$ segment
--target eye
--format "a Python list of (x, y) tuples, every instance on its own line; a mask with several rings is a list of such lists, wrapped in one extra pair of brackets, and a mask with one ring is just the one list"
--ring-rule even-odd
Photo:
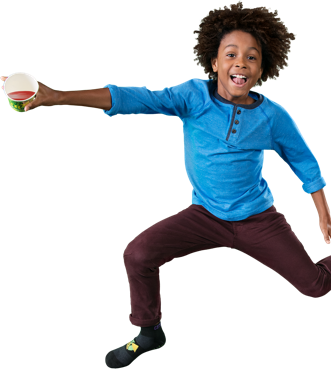
[[(252, 58), (256, 60), (257, 59), (253, 56), (249, 56), (249, 58)], [(233, 54), (227, 54), (227, 56), (230, 55), (235, 55)]]

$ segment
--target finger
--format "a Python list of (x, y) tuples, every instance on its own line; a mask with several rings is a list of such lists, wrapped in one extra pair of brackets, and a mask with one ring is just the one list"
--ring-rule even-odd
[(327, 230), (323, 230), (323, 234), (325, 242), (329, 244), (330, 242), (329, 236)]
[(27, 112), (29, 110), (33, 109), (32, 105), (31, 107), (32, 103), (30, 103), (24, 107), (25, 112)]
[[(0, 80), (4, 82), (8, 77), (6, 76), (0, 76)], [(1, 90), (3, 90), (3, 84), (1, 87)]]

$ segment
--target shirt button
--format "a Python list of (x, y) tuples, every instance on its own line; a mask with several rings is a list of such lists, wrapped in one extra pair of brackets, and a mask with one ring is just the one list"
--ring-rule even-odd
[(239, 121), (237, 120), (235, 120), (235, 124), (239, 124)]
[(236, 133), (236, 130), (234, 129), (233, 128), (232, 133)]
[(239, 116), (241, 114), (241, 110), (238, 110), (237, 113)]

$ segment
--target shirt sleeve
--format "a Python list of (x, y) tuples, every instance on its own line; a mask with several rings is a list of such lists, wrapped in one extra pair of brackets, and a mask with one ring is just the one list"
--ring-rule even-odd
[(194, 79), (182, 84), (172, 87), (157, 91), (151, 91), (144, 87), (119, 87), (115, 85), (108, 84), (105, 87), (109, 88), (112, 101), (112, 107), (108, 110), (104, 110), (104, 113), (110, 116), (113, 116), (117, 114), (163, 114), (171, 116), (177, 116), (181, 118), (188, 116), (200, 108), (204, 101), (201, 98), (205, 91), (199, 91), (199, 87)]
[(274, 114), (272, 127), (273, 145), (274, 149), (285, 162), (290, 166), (292, 170), (303, 183), (302, 188), (307, 193), (312, 193), (318, 191), (326, 185), (325, 179), (321, 176), (321, 172), (317, 161), (311, 151), (294, 121), (285, 109), (278, 105), (279, 110)]

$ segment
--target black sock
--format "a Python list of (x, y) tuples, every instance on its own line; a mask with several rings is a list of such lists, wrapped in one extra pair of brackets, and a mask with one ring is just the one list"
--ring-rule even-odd
[(159, 329), (161, 329), (162, 331), (161, 322), (159, 322), (159, 323), (150, 327), (142, 327), (140, 328), (140, 332), (143, 336), (150, 337), (157, 337), (159, 334)]
[(166, 338), (161, 326), (160, 321), (157, 325), (148, 327), (141, 327), (140, 334), (131, 341), (123, 346), (109, 352), (106, 357), (106, 365), (111, 368), (121, 368), (129, 365), (134, 360), (143, 353), (148, 351), (162, 347), (166, 343)]

